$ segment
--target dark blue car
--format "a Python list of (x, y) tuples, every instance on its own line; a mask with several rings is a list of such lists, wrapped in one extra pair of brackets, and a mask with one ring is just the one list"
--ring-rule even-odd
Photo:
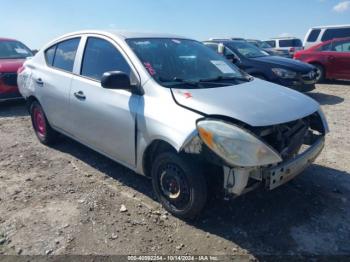
[(315, 67), (306, 63), (283, 57), (270, 55), (266, 52), (247, 42), (230, 40), (213, 40), (209, 41), (205, 41), (204, 44), (223, 55), (238, 67), (253, 76), (268, 81), (272, 82), (303, 92), (314, 90), (317, 77), (317, 71)]

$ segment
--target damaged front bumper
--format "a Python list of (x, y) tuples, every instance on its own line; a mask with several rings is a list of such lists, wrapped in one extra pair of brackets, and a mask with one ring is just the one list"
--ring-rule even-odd
[(325, 142), (325, 138), (322, 137), (306, 150), (302, 153), (293, 158), (278, 165), (267, 169), (263, 170), (263, 177), (265, 178), (267, 187), (271, 190), (276, 188), (286, 183), (295, 177), (303, 171), (309, 166), (311, 165), (321, 152), (324, 147)]
[[(251, 191), (256, 188), (264, 182), (268, 190), (272, 190), (286, 183), (294, 178), (301, 173), (314, 162), (324, 147), (325, 141), (325, 137), (323, 136), (319, 138), (303, 152), (290, 159), (271, 167), (241, 168), (234, 168), (224, 167), (224, 185), (225, 195), (228, 199), (231, 196), (238, 196)], [(254, 183), (249, 183), (250, 179)]]

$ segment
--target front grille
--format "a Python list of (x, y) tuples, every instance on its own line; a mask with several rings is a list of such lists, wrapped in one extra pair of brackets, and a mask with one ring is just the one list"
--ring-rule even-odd
[(17, 86), (17, 73), (4, 73), (0, 75), (0, 81), (2, 81), (5, 85), (12, 86)]
[(309, 73), (301, 75), (301, 79), (305, 81), (310, 81), (315, 80), (317, 75), (317, 71), (313, 70), (309, 72)]
[(263, 140), (277, 151), (281, 156), (285, 160), (291, 158), (297, 154), (304, 142), (306, 136), (307, 136), (310, 125), (308, 117), (291, 122), (283, 124), (267, 127), (256, 129), (253, 132), (259, 136)]

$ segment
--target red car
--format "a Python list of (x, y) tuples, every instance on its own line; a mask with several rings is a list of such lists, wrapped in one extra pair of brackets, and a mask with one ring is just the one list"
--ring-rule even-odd
[(0, 101), (22, 98), (20, 94), (17, 87), (17, 71), (22, 65), (26, 58), (33, 56), (33, 55), (30, 49), (22, 43), (16, 40), (10, 39), (0, 38)]
[(317, 67), (318, 71), (318, 81), (320, 82), (326, 79), (343, 79), (350, 80), (350, 38), (341, 38), (337, 39), (333, 39), (314, 46), (308, 49), (300, 51), (294, 54), (294, 59), (300, 60), (304, 62), (309, 63)]

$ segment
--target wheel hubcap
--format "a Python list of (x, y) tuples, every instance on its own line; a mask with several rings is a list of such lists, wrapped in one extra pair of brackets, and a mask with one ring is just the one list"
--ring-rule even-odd
[(317, 68), (316, 73), (316, 81), (319, 81), (321, 77), (322, 73), (321, 69)]
[(36, 107), (33, 111), (34, 117), (34, 124), (36, 131), (37, 132), (39, 136), (44, 137), (46, 133), (46, 125), (44, 116), (42, 110)]

